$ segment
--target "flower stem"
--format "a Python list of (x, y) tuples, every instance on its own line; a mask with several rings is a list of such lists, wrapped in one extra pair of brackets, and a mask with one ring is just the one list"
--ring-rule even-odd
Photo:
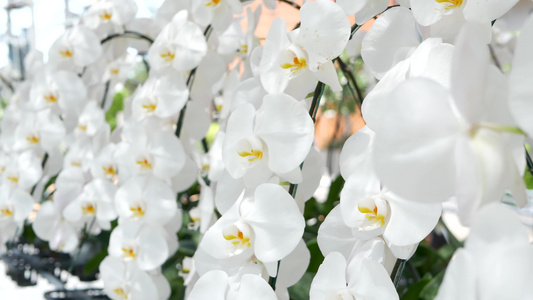
[[(43, 159), (42, 158), (41, 168), (44, 172), (44, 168), (46, 165), (47, 161), (49, 157), (48, 153), (45, 153)], [(38, 184), (37, 182), (32, 188), (30, 193), (33, 197), (33, 195)]]
[(292, 1), (288, 0), (277, 0), (279, 1), (287, 4), (299, 10), (301, 9), (301, 6), (298, 4)]
[(404, 268), (406, 264), (407, 260), (397, 259), (395, 264), (391, 273), (391, 280), (392, 280), (395, 287), (397, 288), (399, 284)]
[(101, 102), (101, 107), (103, 110), (106, 102), (106, 101), (109, 90), (110, 84), (110, 80), (108, 80), (107, 82), (106, 80), (105, 86), (103, 98)]
[(320, 82), (319, 82), (316, 87), (314, 93), (312, 102), (309, 113), (313, 121), (313, 124), (316, 120), (316, 116), (321, 98), (324, 91), (325, 85), (324, 83)]
[[(361, 106), (363, 101), (363, 97), (362, 92), (358, 86), (355, 77), (351, 71), (350, 69), (339, 56), (336, 59), (342, 71), (351, 83), (355, 89), (357, 94), (357, 98), (354, 97), (354, 101), (355, 100), (359, 110)], [(353, 90), (352, 93), (353, 95)]]
[(154, 40), (147, 36), (140, 33), (133, 31), (129, 31), (127, 30), (123, 32), (125, 33), (119, 33), (110, 35), (103, 39), (102, 39), (100, 43), (103, 44), (111, 40), (119, 37), (136, 38), (144, 39), (145, 40), (151, 44), (155, 41)]
[(525, 153), (526, 151), (526, 156), (527, 168), (531, 175), (533, 176), (533, 161), (530, 155), (529, 154), (528, 150), (526, 148)]
[[(175, 135), (179, 138), (180, 136), (184, 118), (187, 106), (188, 101), (192, 100), (191, 99), (189, 95), (189, 98), (180, 112), (180, 114), (177, 122), (176, 127)], [(188, 88), (189, 92), (191, 91), (195, 76), (197, 68), (197, 67), (190, 71), (186, 84)], [(204, 32), (204, 35), (207, 41), (212, 31), (212, 29), (211, 25), (208, 25)]]

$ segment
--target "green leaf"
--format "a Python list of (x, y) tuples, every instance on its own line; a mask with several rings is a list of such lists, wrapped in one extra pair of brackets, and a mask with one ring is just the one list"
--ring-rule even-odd
[(309, 293), (311, 284), (315, 274), (316, 273), (306, 272), (303, 276), (298, 282), (298, 283), (288, 288), (289, 293), (290, 297), (291, 300), (308, 300), (309, 298)]
[(421, 291), (420, 294), (420, 298), (426, 300), (431, 300), (435, 298), (438, 292), (438, 290), (443, 280), (445, 272), (445, 270), (443, 270), (440, 272), (427, 283)]
[(401, 297), (401, 300), (419, 300), (420, 298), (420, 294), (421, 292), (427, 284), (431, 281), (432, 277), (430, 273), (426, 273), (423, 278), (419, 281), (410, 286), (407, 292), (404, 296)]
[(345, 182), (345, 180), (339, 175), (331, 184), (327, 199), (323, 206), (322, 214), (326, 215), (333, 209), (336, 204), (340, 199), (340, 194)]
[(84, 274), (89, 274), (96, 270), (107, 255), (108, 255), (107, 248), (104, 247), (104, 249), (93, 257), (93, 258), (86, 263), (83, 270)]
[(308, 267), (307, 272), (315, 273), (317, 272), (319, 267), (322, 263), (324, 259), (324, 257), (321, 252), (318, 245), (317, 240), (316, 238), (315, 238), (306, 243), (311, 255), (310, 262)]
[(114, 130), (117, 124), (116, 117), (118, 113), (124, 109), (124, 99), (125, 97), (123, 92), (119, 92), (114, 95), (112, 104), (108, 111), (106, 113), (106, 120), (110, 126), (112, 131)]

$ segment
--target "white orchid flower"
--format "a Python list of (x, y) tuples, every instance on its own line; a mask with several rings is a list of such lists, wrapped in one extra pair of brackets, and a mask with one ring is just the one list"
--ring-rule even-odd
[(92, 161), (90, 167), (91, 175), (96, 178), (104, 178), (111, 181), (115, 180), (118, 175), (118, 165), (115, 159), (114, 154), (116, 148), (116, 144), (108, 144), (100, 151)]
[(72, 224), (64, 219), (62, 215), (62, 210), (63, 208), (54, 201), (47, 201), (42, 204), (37, 212), (36, 218), (32, 225), (32, 227), (36, 235), (41, 239), (49, 242), (50, 249), (65, 252), (71, 252), (75, 250), (79, 243), (78, 232), (77, 228)]
[(238, 278), (229, 277), (224, 271), (214, 270), (205, 274), (196, 282), (187, 299), (194, 300), (212, 299), (215, 300), (228, 300), (232, 299), (239, 300), (253, 299), (262, 300), (273, 300), (277, 299), (276, 295), (272, 289), (264, 279), (257, 275), (249, 274), (245, 274)]
[(91, 224), (95, 220), (95, 225), (102, 229), (107, 230), (111, 229), (110, 222), (118, 217), (114, 206), (114, 199), (116, 188), (112, 183), (103, 179), (95, 179), (84, 186), (82, 193), (66, 206), (63, 212), (63, 217), (70, 222), (75, 223), (82, 221), (86, 224)]
[(107, 33), (117, 32), (122, 33), (125, 25), (129, 23), (135, 16), (138, 8), (135, 2), (131, 0), (101, 0), (93, 3), (84, 14), (83, 19), (85, 25), (90, 28), (98, 31), (102, 30)]
[(266, 95), (262, 105), (256, 112), (252, 104), (244, 104), (238, 109), (233, 112), (228, 121), (226, 134), (223, 149), (223, 159), (229, 173), (235, 178), (242, 178), (247, 186), (254, 186), (267, 180), (274, 172), (284, 178), (295, 172), (299, 174), (299, 166), (309, 152), (313, 138), (314, 126), (309, 114), (301, 104), (288, 95)]
[(255, 188), (254, 198), (247, 198), (237, 203), (216, 222), (205, 234), (199, 246), (204, 252), (216, 259), (224, 259), (240, 255), (246, 259), (253, 255), (264, 264), (276, 262), (289, 254), (297, 245), (301, 238), (305, 224), (303, 217), (291, 196), (279, 185), (265, 183)]
[(29, 215), (32, 212), (34, 203), (33, 199), (29, 193), (19, 188), (14, 188), (3, 185), (0, 188), (0, 227), (2, 231), (11, 224), (21, 227), (24, 221)]
[(448, 41), (452, 41), (459, 32), (464, 24), (471, 22), (479, 24), (484, 29), (479, 33), (484, 37), (484, 41), (488, 43), (491, 39), (491, 22), (499, 18), (509, 11), (519, 0), (497, 1), (492, 0), (488, 1), (458, 0), (411, 0), (411, 8), (415, 18), (418, 23), (423, 26), (429, 26), (429, 31), (432, 36), (438, 36)]
[(347, 268), (346, 260), (343, 255), (337, 252), (332, 252), (326, 256), (311, 284), (310, 299), (315, 300), (321, 299), (332, 300), (365, 299), (399, 299), (399, 297), (389, 275), (382, 265), (375, 261), (370, 259), (365, 259), (359, 264), (360, 268)]
[(137, 174), (153, 175), (163, 180), (167, 180), (178, 174), (185, 164), (185, 153), (182, 145), (180, 141), (173, 133), (153, 130), (147, 130), (137, 124), (123, 129), (124, 140), (115, 151), (115, 156), (121, 171), (120, 176), (121, 180), (125, 180), (131, 176)]
[(203, 27), (206, 27), (211, 24), (216, 30), (223, 31), (227, 29), (233, 19), (233, 15), (241, 13), (242, 9), (242, 4), (237, 0), (192, 0), (191, 6), (192, 16), (197, 24)]
[(148, 53), (148, 57), (151, 67), (155, 70), (162, 70), (167, 68), (171, 68), (181, 72), (190, 70), (198, 66), (205, 55), (207, 51), (206, 41), (201, 29), (194, 23), (188, 21), (188, 11), (182, 10), (174, 16), (171, 23), (166, 26), (155, 40)]
[[(468, 299), (486, 299), (491, 300), (511, 298), (516, 299), (527, 299), (531, 297), (533, 290), (530, 281), (533, 276), (532, 260), (533, 246), (530, 242), (528, 232), (515, 213), (502, 205), (494, 203), (482, 208), (472, 224), (471, 230), (463, 248), (458, 249), (449, 264), (445, 274), (436, 299), (443, 300), (463, 298)], [(498, 274), (513, 274), (513, 276), (498, 276)]]
[(4, 186), (8, 186), (28, 191), (41, 179), (42, 173), (41, 160), (33, 152), (28, 150), (16, 155), (9, 156), (10, 160), (5, 162), (5, 164), (0, 168), (2, 169), (0, 182)]
[(16, 139), (14, 147), (21, 150), (28, 149), (32, 149), (41, 155), (42, 151), (51, 152), (58, 146), (65, 136), (65, 128), (62, 122), (57, 115), (52, 114), (50, 110), (46, 109), (35, 113), (25, 113), (21, 116), (21, 120), (16, 129), (14, 134)]
[(101, 263), (99, 269), (104, 285), (104, 290), (109, 297), (114, 300), (133, 300), (158, 299), (158, 289), (156, 285), (149, 274), (141, 270), (134, 264), (129, 264), (109, 255)]
[(304, 3), (300, 11), (301, 25), (298, 31), (293, 34), (291, 40), (287, 34), (285, 22), (276, 17), (270, 29), (265, 42), (260, 65), (261, 73), (261, 81), (266, 91), (272, 94), (280, 93), (285, 91), (297, 98), (303, 98), (312, 90), (317, 80), (329, 85), (333, 91), (340, 91), (341, 89), (332, 60), (342, 53), (350, 36), (350, 24), (342, 8), (333, 2), (325, 0)]
[(440, 203), (423, 203), (410, 201), (396, 195), (381, 185), (371, 165), (375, 138), (376, 134), (367, 127), (363, 127), (349, 138), (343, 147), (339, 161), (342, 176), (347, 180), (341, 193), (340, 206), (343, 219), (346, 225), (351, 228), (354, 235), (362, 239), (368, 239), (382, 235), (388, 246), (407, 246), (419, 243), (433, 230), (440, 217), (442, 208)]
[(40, 110), (45, 108), (49, 108), (54, 112), (58, 114), (64, 113), (73, 114), (80, 114), (87, 93), (86, 88), (82, 80), (73, 72), (66, 70), (57, 70), (45, 69), (40, 71), (32, 83), (30, 94), (30, 105), (33, 110)]
[(95, 62), (99, 58), (102, 53), (102, 49), (99, 39), (93, 31), (83, 26), (79, 25), (69, 29), (53, 43), (49, 51), (49, 62), (54, 65), (57, 65), (63, 68), (72, 70), (78, 72), (83, 68)]
[[(515, 201), (520, 205), (526, 205), (525, 187), (520, 174), (525, 166), (523, 143), (523, 136), (509, 136), (508, 131), (519, 133), (504, 102), (506, 89), (505, 80), (500, 72), (490, 65), (488, 50), (474, 27), (467, 27), (459, 38), (453, 58), (451, 92), (435, 82), (424, 79), (409, 79), (400, 85), (391, 96), (388, 109), (384, 106), (384, 113), (390, 117), (383, 121), (376, 139), (374, 162), (377, 173), (382, 183), (395, 193), (410, 200), (425, 202), (433, 202), (444, 201), (453, 196), (458, 196), (459, 212), (462, 222), (467, 223), (478, 208), (486, 203), (500, 201), (507, 187), (511, 189)], [(523, 153), (515, 157), (515, 153)]]
[(168, 73), (161, 76), (155, 77), (151, 77), (136, 91), (132, 104), (132, 114), (135, 119), (141, 120), (151, 116), (162, 118), (167, 118), (173, 116), (181, 110), (189, 98), (189, 92), (182, 77), (173, 73)]
[(147, 271), (152, 270), (160, 266), (165, 262), (169, 255), (169, 249), (162, 230), (159, 226), (154, 226), (145, 224), (141, 224), (127, 220), (123, 220), (113, 231), (110, 238), (108, 250), (109, 255), (121, 259), (125, 262), (132, 262), (137, 265), (139, 269)]
[(120, 218), (145, 223), (162, 226), (171, 220), (178, 211), (175, 195), (165, 182), (153, 177), (148, 176), (134, 176), (122, 185), (117, 191), (115, 198), (115, 202), (116, 210)]

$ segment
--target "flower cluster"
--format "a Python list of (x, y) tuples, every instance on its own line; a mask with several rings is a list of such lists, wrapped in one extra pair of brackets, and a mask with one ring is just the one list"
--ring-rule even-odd
[[(310, 299), (399, 299), (391, 274), (400, 261), (408, 260), (440, 220), (443, 201), (456, 200), (460, 222), (472, 228), (472, 235), (453, 260), (438, 295), (439, 299), (457, 299), (458, 286), (471, 298), (505, 297), (491, 285), (489, 265), (494, 256), (503, 272), (517, 272), (523, 278), (532, 278), (532, 270), (520, 266), (519, 259), (530, 259), (531, 248), (515, 215), (498, 204), (508, 192), (520, 208), (528, 202), (522, 174), (526, 166), (525, 137), (533, 137), (533, 88), (533, 17), (529, 16), (518, 39), (510, 73), (505, 75), (491, 60), (492, 21), (506, 15), (518, 1), (403, 0), (388, 8), (389, 1), (318, 0), (304, 2), (299, 11), (301, 23), (291, 32), (282, 18), (274, 19), (263, 44), (254, 34), (262, 9), (245, 8), (246, 29), (233, 16), (244, 11), (239, 0), (165, 0), (154, 19), (136, 19), (137, 7), (133, 0), (99, 0), (89, 7), (76, 25), (66, 31), (51, 47), (45, 64), (40, 53), (32, 53), (25, 66), (30, 76), (16, 85), (0, 124), (0, 245), (19, 236), (25, 221), (33, 211), (32, 230), (54, 250), (72, 253), (80, 250), (84, 236), (111, 230), (106, 257), (99, 268), (105, 291), (111, 299), (169, 299), (172, 289), (162, 273), (162, 266), (180, 247), (177, 234), (186, 218), (199, 239), (194, 255), (183, 260), (180, 274), (184, 277), (187, 299), (289, 299), (288, 288), (301, 280), (309, 265), (311, 254), (303, 238), (306, 223), (303, 210), (319, 184), (324, 168), (319, 152), (314, 148), (314, 121), (325, 86), (335, 93), (343, 90), (334, 61), (346, 50), (360, 41), (360, 55), (377, 84), (365, 98), (360, 110), (367, 125), (346, 140), (340, 156), (340, 172), (345, 181), (338, 203), (318, 228), (317, 242), (324, 259), (310, 285)], [(123, 102), (125, 107), (112, 128), (105, 118), (114, 102), (114, 91), (125, 84), (141, 57), (149, 75)], [(183, 211), (178, 196), (196, 183), (201, 195), (193, 209)], [(519, 280), (510, 284), (515, 299), (523, 297), (529, 287)], [(518, 254), (508, 265), (499, 260), (509, 252), (503, 245), (512, 245)], [(211, 143), (205, 138), (215, 123), (219, 130)], [(361, 32), (361, 25), (376, 17), (368, 33)], [(501, 230), (492, 222), (501, 217), (507, 224)], [(264, 1), (268, 8), (276, 7), (275, 1)]]

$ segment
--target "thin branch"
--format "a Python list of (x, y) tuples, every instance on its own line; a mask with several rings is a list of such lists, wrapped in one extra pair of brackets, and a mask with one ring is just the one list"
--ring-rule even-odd
[(10, 93), (14, 93), (14, 88), (12, 84), (5, 78), (1, 75), (0, 76), (0, 82), (1, 80), (8, 89), (12, 92)]
[[(181, 133), (182, 128), (186, 110), (188, 101), (190, 101), (190, 96), (188, 100), (185, 104), (181, 111), (177, 122), (176, 127), (175, 135), (179, 138)], [(191, 71), (187, 80), (186, 84), (188, 88), (189, 91), (191, 91), (195, 76), (197, 69), (197, 67), (192, 70)], [(204, 35), (207, 41), (212, 31), (212, 28), (210, 24), (204, 31)]]
[(107, 99), (107, 97), (109, 90), (110, 84), (110, 80), (107, 80), (105, 84), (105, 88), (103, 98), (101, 102), (101, 107), (103, 110)]
[[(41, 169), (43, 169), (43, 172), (46, 165), (47, 161), (49, 157), (48, 153), (45, 153), (44, 157), (43, 157), (41, 165)], [(32, 188), (30, 194), (33, 196), (34, 193), (38, 184), (37, 182)]]
[(533, 176), (533, 161), (526, 148), (526, 156), (527, 168), (531, 175)]
[(344, 62), (340, 57), (337, 57), (336, 59), (341, 69), (344, 74), (352, 84), (354, 87), (356, 91), (358, 99), (355, 99), (359, 108), (361, 107), (364, 98), (363, 97), (362, 92), (358, 86), (355, 77), (348, 66)]
[(138, 38), (143, 39), (151, 44), (155, 41), (153, 39), (143, 34), (133, 31), (129, 31), (127, 30), (123, 32), (125, 33), (119, 33), (110, 35), (103, 39), (100, 43), (103, 44), (113, 39), (120, 37), (134, 38)]
[[(325, 86), (325, 84), (321, 82), (318, 82), (317, 86), (316, 86), (311, 106), (309, 113), (314, 123), (315, 121), (316, 114), (318, 110), (319, 105)], [(293, 184), (291, 183), (289, 187), (288, 193), (294, 198), (297, 192), (298, 184)], [(269, 278), (269, 284), (274, 291), (277, 279), (277, 275)], [(280, 260), (278, 261), (277, 270), (279, 271)], [(300, 165), (301, 170), (303, 166), (303, 161)]]
[(404, 268), (406, 264), (406, 260), (398, 259), (397, 259), (392, 271), (391, 275), (391, 279), (393, 282), (395, 287), (398, 287)]
[(321, 98), (324, 91), (325, 85), (324, 83), (320, 82), (319, 82), (316, 87), (315, 89), (313, 98), (311, 106), (309, 113), (314, 123), (316, 120), (316, 116)]
[(279, 0), (279, 1), (287, 4), (299, 10), (301, 9), (301, 6), (294, 2), (289, 0)]
[[(357, 23), (351, 27), (351, 31), (350, 40), (356, 32), (364, 25), (362, 24), (358, 25)], [(399, 5), (393, 5), (388, 7), (387, 7), (384, 11), (378, 14), (373, 17), (375, 19), (377, 19), (378, 16), (384, 13), (390, 9), (401, 6)]]

